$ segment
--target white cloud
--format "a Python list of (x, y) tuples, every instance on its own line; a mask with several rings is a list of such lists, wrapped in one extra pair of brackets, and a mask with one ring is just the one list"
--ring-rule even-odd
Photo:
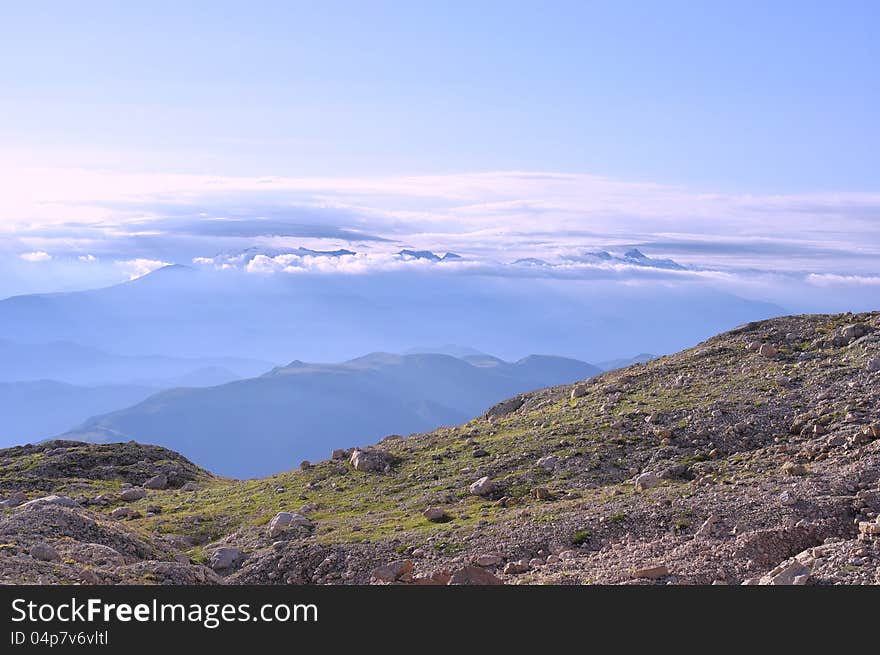
[(34, 251), (32, 252), (24, 253), (19, 255), (20, 259), (30, 262), (44, 262), (52, 260), (52, 255), (44, 251)]
[(858, 287), (859, 286), (880, 286), (880, 276), (843, 275), (831, 274), (809, 274), (806, 278), (807, 282), (814, 285), (823, 287), (846, 286)]
[(79, 261), (87, 263), (93, 263), (97, 261), (97, 257), (91, 254), (87, 254), (85, 255), (79, 255), (77, 258)]
[(137, 259), (115, 261), (114, 264), (128, 275), (128, 280), (133, 280), (143, 276), (165, 266), (169, 266), (169, 262), (154, 260), (143, 258), (135, 258)]

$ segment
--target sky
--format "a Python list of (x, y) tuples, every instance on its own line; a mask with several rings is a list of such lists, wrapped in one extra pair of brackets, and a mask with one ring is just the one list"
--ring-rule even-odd
[[(124, 281), (169, 263), (269, 274), (363, 274), (414, 267), (432, 272), (506, 276), (613, 277), (624, 284), (653, 274), (665, 282), (711, 284), (742, 295), (818, 311), (872, 304), (880, 294), (880, 134), (876, 117), (880, 91), (877, 2), (236, 2), (67, 2), (0, 3), (0, 296), (86, 287)], [(437, 262), (398, 254), (412, 248), (460, 254), (462, 260)], [(673, 259), (681, 268), (672, 269), (622, 257), (634, 245), (653, 259)], [(339, 257), (310, 253), (299, 249), (352, 251)], [(611, 251), (610, 261), (590, 254)]]

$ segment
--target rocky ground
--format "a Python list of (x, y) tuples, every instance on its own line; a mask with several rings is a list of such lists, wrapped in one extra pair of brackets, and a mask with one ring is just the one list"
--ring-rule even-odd
[(0, 450), (0, 583), (269, 584), (878, 584), (880, 573), (880, 313), (785, 317), (747, 325), (677, 354), (603, 375), (572, 386), (546, 389), (508, 400), (467, 424), (403, 438), (391, 435), (375, 446), (338, 449), (328, 458), (267, 479), (244, 481), (217, 478), (167, 449), (136, 444), (89, 445), (58, 442)]

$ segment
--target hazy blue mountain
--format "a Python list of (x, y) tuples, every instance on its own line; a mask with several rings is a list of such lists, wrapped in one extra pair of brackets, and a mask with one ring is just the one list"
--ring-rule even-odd
[(236, 358), (211, 358), (191, 359), (179, 357), (116, 355), (97, 348), (68, 341), (56, 341), (49, 343), (22, 343), (0, 338), (0, 381), (55, 380), (69, 383), (90, 385), (116, 383), (145, 385), (157, 388), (176, 386), (201, 386), (214, 385), (244, 377), (251, 377), (270, 369), (273, 365), (269, 362)]
[(21, 382), (0, 382), (0, 447), (36, 442), (54, 435), (96, 414), (107, 412), (139, 402), (155, 393), (158, 388), (138, 385), (125, 385), (77, 386), (48, 380)]
[[(0, 338), (29, 343), (67, 341), (122, 354), (152, 353), (181, 358), (231, 357), (281, 362), (292, 353), (309, 361), (341, 361), (371, 351), (400, 352), (414, 344), (462, 344), (512, 360), (529, 353), (548, 351), (586, 361), (606, 360), (609, 353), (642, 351), (658, 353), (673, 352), (742, 323), (785, 313), (779, 306), (747, 300), (700, 285), (619, 285), (612, 281), (450, 274), (422, 274), (412, 271), (369, 274), (250, 274), (239, 271), (194, 270), (175, 265), (127, 283), (90, 291), (13, 297), (0, 302)], [(215, 363), (238, 373), (236, 367)]]
[(265, 475), (295, 466), (303, 459), (326, 459), (331, 449), (369, 443), (390, 433), (410, 434), (443, 425), (460, 423), (478, 415), (497, 402), (522, 392), (583, 379), (599, 373), (599, 369), (583, 362), (557, 357), (533, 356), (511, 364), (497, 359), (489, 365), (474, 365), (462, 359), (440, 354), (399, 355), (375, 353), (340, 364), (313, 364), (296, 361), (259, 377), (208, 388), (184, 388), (162, 391), (129, 408), (90, 419), (63, 437), (97, 442), (134, 440), (171, 447), (220, 474), (242, 477)]
[(603, 361), (597, 363), (596, 366), (604, 371), (609, 371), (626, 367), (636, 363), (644, 363), (656, 358), (658, 356), (648, 353), (642, 353), (630, 358), (622, 358)]
[(428, 346), (414, 347), (405, 350), (401, 353), (405, 355), (414, 354), (444, 354), (454, 357), (463, 358), (475, 356), (486, 356), (486, 354), (474, 348), (453, 344), (446, 344), (439, 346)]

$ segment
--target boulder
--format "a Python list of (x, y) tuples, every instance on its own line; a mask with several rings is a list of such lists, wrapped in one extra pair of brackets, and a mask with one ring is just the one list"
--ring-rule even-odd
[(216, 571), (231, 569), (243, 560), (245, 556), (243, 552), (238, 548), (225, 547), (215, 550), (212, 554), (209, 561), (209, 566)]
[(194, 492), (199, 490), (198, 484), (190, 481), (181, 486), (179, 490), (182, 492)]
[(348, 461), (355, 470), (375, 473), (390, 472), (392, 466), (394, 462), (394, 457), (390, 454), (384, 451), (375, 448), (365, 450), (357, 449), (353, 450)]
[(145, 498), (147, 495), (146, 489), (139, 487), (134, 487), (123, 490), (119, 495), (120, 500), (127, 502), (133, 502)]
[(644, 472), (636, 477), (634, 481), (635, 487), (637, 491), (644, 491), (659, 485), (659, 478), (654, 472)]
[(435, 523), (441, 523), (450, 521), (451, 518), (445, 509), (437, 507), (430, 507), (423, 511), (423, 516), (429, 521)]
[(117, 520), (140, 518), (141, 517), (141, 513), (129, 507), (119, 507), (110, 512), (110, 517)]
[(778, 566), (765, 575), (761, 577), (758, 583), (760, 585), (805, 585), (811, 573), (811, 568), (794, 559), (789, 562)]
[(805, 465), (790, 460), (786, 462), (781, 466), (781, 470), (784, 475), (793, 476), (801, 476), (806, 475), (808, 471)]
[(25, 508), (40, 505), (58, 505), (63, 507), (74, 508), (79, 507), (79, 503), (70, 497), (57, 495), (50, 495), (38, 498), (25, 502), (20, 505), (20, 508)]
[(517, 561), (513, 562), (510, 562), (506, 564), (503, 570), (504, 574), (512, 575), (516, 575), (524, 573), (528, 571), (529, 567), (528, 563), (521, 561)]
[(283, 533), (287, 528), (298, 527), (309, 529), (313, 528), (314, 524), (311, 520), (300, 514), (288, 512), (279, 512), (270, 522), (268, 526), (267, 533), (269, 538), (274, 538)]
[(61, 558), (57, 551), (51, 546), (45, 543), (37, 543), (30, 548), (29, 553), (32, 558), (42, 561), (59, 561)]
[(374, 569), (371, 574), (371, 582), (377, 583), (411, 582), (414, 565), (412, 560), (396, 560)]
[(536, 499), (541, 500), (549, 501), (554, 499), (554, 495), (548, 488), (544, 487), (538, 487), (533, 490), (533, 494)]
[(490, 553), (477, 556), (472, 562), (477, 566), (484, 567), (492, 567), (497, 566), (502, 563), (503, 559), (498, 553)]
[(475, 566), (465, 566), (453, 572), (447, 585), (475, 585), (479, 586), (498, 585), (502, 585), (503, 581), (499, 578), (485, 569)]
[(551, 472), (556, 469), (559, 463), (558, 457), (552, 455), (548, 455), (540, 458), (536, 461), (536, 466), (545, 470)]
[(491, 478), (487, 476), (485, 476), (472, 483), (469, 487), (469, 491), (471, 495), (481, 496), (483, 497), (488, 496), (494, 491), (494, 484)]
[(522, 407), (525, 401), (522, 397), (516, 397), (504, 401), (495, 405), (486, 412), (486, 417), (490, 419), (495, 418), (500, 418), (508, 415), (516, 411)]
[(669, 571), (666, 565), (655, 565), (646, 567), (636, 568), (632, 570), (631, 574), (633, 578), (652, 579), (658, 579), (669, 575)]
[(769, 344), (763, 344), (758, 351), (758, 354), (766, 358), (773, 358), (777, 356), (778, 351), (773, 345)]
[(880, 371), (880, 356), (869, 361), (867, 365), (867, 370), (870, 372), (875, 372)]
[(143, 487), (147, 489), (158, 490), (163, 490), (167, 488), (168, 484), (168, 480), (165, 474), (160, 473), (150, 478), (144, 482)]
[(585, 396), (589, 393), (589, 384), (585, 383), (579, 383), (574, 385), (571, 391), (570, 396), (572, 400)]
[(351, 451), (346, 449), (333, 449), (331, 455), (331, 460), (342, 460), (347, 459), (351, 456)]

